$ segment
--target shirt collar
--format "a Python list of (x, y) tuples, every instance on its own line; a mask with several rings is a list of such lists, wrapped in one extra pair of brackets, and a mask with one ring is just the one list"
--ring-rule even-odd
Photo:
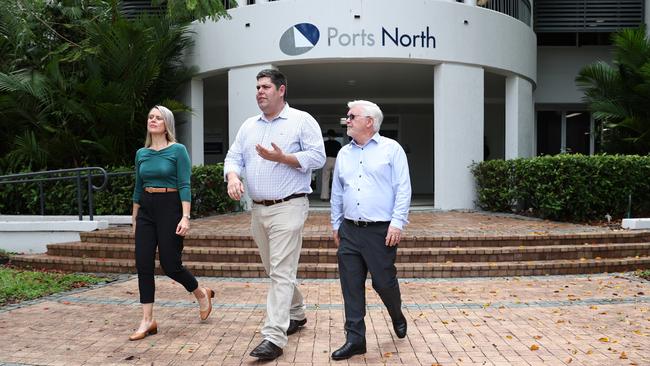
[(289, 107), (290, 109), (288, 102), (285, 102), (285, 104), (279, 115), (271, 121), (268, 121), (264, 115), (264, 112), (260, 113), (258, 120), (261, 121), (268, 122), (272, 122), (277, 119), (280, 118), (284, 119), (288, 119)]
[(380, 132), (375, 132), (375, 133), (366, 143), (366, 144), (362, 146), (360, 145), (353, 139), (351, 141), (352, 144), (360, 148), (362, 148), (368, 145), (371, 141), (375, 141), (378, 145), (380, 143), (381, 135), (378, 133)]

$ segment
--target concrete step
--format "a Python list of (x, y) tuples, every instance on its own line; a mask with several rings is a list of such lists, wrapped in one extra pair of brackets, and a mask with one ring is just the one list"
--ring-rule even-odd
[[(650, 255), (650, 242), (645, 243), (620, 243), (542, 246), (494, 247), (444, 248), (404, 248), (400, 246), (397, 259), (397, 263), (434, 263), (457, 262), (488, 262), (531, 261), (565, 259), (590, 259), (646, 256)], [(74, 242), (72, 243), (52, 244), (48, 245), (48, 254), (54, 256), (111, 258), (118, 259), (135, 259), (134, 244), (115, 244)], [(261, 263), (257, 248), (207, 247), (184, 246), (183, 261), (224, 263)], [(300, 263), (337, 263), (336, 248), (302, 248)]]
[[(549, 235), (543, 232), (537, 233), (533, 232), (528, 235), (519, 235), (451, 236), (441, 236), (421, 235), (407, 231), (400, 244), (400, 248), (435, 248), (502, 247), (568, 245), (618, 243), (643, 242), (650, 242), (650, 233), (646, 232), (613, 231), (606, 233), (565, 234), (557, 234)], [(257, 248), (250, 235), (191, 235), (185, 237), (184, 246), (203, 247)], [(119, 244), (134, 244), (133, 234), (129, 232), (108, 230), (82, 233), (80, 241), (92, 243)], [(333, 240), (329, 235), (314, 235), (306, 233), (303, 237), (303, 248), (335, 248)]]
[[(635, 257), (596, 259), (523, 261), (489, 262), (427, 263), (397, 263), (398, 277), (405, 278), (472, 277), (545, 275), (591, 273), (628, 271), (650, 268), (650, 257), (646, 256)], [(135, 261), (131, 259), (83, 258), (66, 257), (47, 255), (16, 255), (11, 257), (11, 262), (16, 266), (80, 272), (106, 272), (135, 273)], [(265, 277), (265, 271), (260, 263), (223, 263), (186, 261), (184, 265), (194, 274), (198, 276), (242, 277)], [(298, 278), (336, 278), (338, 274), (337, 265), (332, 263), (300, 263), (298, 271)]]

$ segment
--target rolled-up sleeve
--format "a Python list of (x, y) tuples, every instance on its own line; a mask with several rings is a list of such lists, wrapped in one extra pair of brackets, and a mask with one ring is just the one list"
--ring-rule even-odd
[(227, 153), (226, 157), (224, 161), (224, 181), (228, 182), (227, 181), (227, 173), (234, 172), (241, 177), (242, 171), (245, 165), (244, 160), (243, 149), (242, 151), (243, 144), (242, 139), (244, 135), (243, 131), (244, 131), (248, 124), (246, 121), (240, 128), (236, 136), (234, 143), (230, 147)]
[(293, 153), (300, 164), (300, 168), (296, 168), (303, 173), (308, 171), (322, 168), (324, 166), (326, 159), (324, 143), (321, 133), (320, 127), (314, 118), (304, 112), (301, 126), (300, 137), (301, 151)]

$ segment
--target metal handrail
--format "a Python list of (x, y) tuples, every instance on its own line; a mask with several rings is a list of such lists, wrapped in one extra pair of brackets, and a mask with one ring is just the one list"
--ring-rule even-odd
[[(79, 216), (79, 220), (83, 222), (83, 215), (81, 191), (82, 172), (87, 172), (83, 178), (87, 178), (89, 219), (93, 221), (93, 191), (99, 191), (105, 188), (108, 182), (108, 174), (103, 167), (86, 167), (84, 168), (75, 168), (36, 172), (15, 174), (0, 176), (0, 184), (21, 183), (38, 183), (39, 187), (40, 211), (43, 216), (45, 213), (45, 208), (43, 182), (68, 180), (72, 179), (76, 180), (78, 210)], [(92, 177), (104, 177), (101, 186), (95, 186), (92, 182)], [(74, 175), (66, 176), (55, 176), (63, 174), (70, 174), (74, 172)], [(93, 171), (99, 171), (101, 174), (92, 174)], [(46, 176), (41, 178), (36, 178), (40, 176)]]

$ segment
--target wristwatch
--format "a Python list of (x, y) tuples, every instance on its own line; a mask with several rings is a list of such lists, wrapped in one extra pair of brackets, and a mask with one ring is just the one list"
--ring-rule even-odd
[(184, 217), (188, 219), (189, 220), (190, 219), (190, 215), (188, 214), (186, 215), (182, 215), (182, 217)]

